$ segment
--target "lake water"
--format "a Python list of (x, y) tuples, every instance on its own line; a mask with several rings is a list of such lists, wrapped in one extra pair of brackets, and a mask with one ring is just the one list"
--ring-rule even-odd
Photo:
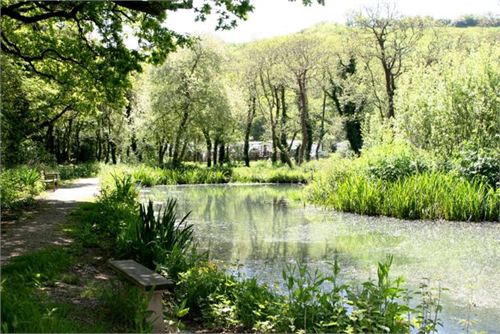
[(291, 200), (301, 191), (300, 186), (286, 185), (197, 185), (193, 186), (160, 186), (146, 189), (142, 192), (143, 200), (150, 199), (161, 204), (170, 196), (178, 199), (180, 213), (192, 212), (188, 220), (195, 226), (195, 235), (202, 249), (209, 250), (211, 259), (226, 267), (230, 271), (249, 277), (257, 277), (261, 282), (279, 283), (282, 269), (285, 263), (296, 261), (324, 271), (337, 254), (342, 270), (341, 279), (359, 281), (376, 277), (376, 264), (390, 254), (395, 255), (391, 273), (393, 278), (402, 274), (406, 279), (406, 286), (415, 290), (425, 278), (430, 279), (431, 285), (447, 288), (442, 297), (443, 311), (441, 318), (445, 324), (442, 333), (455, 333), (464, 330), (459, 323), (460, 318), (473, 320), (472, 329), (491, 333), (500, 332), (500, 225), (496, 223), (479, 223), (407, 221), (383, 217), (370, 217), (338, 212), (306, 205)]

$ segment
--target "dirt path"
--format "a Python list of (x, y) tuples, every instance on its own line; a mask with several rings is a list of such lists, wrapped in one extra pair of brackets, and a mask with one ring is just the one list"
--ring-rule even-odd
[(22, 222), (2, 223), (0, 265), (12, 257), (21, 255), (51, 245), (68, 245), (72, 240), (65, 236), (60, 227), (66, 220), (68, 214), (76, 207), (79, 202), (89, 201), (94, 196), (98, 194), (99, 188), (99, 180), (96, 178), (87, 178), (83, 179), (79, 179), (69, 185), (61, 187), (54, 191), (49, 190), (45, 195), (38, 200), (39, 205), (32, 217)]

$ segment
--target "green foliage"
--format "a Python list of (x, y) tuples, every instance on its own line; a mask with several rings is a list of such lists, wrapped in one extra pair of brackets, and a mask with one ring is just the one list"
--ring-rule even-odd
[[(139, 289), (120, 282), (114, 283), (100, 283), (95, 286), (72, 273), (71, 268), (76, 265), (81, 266), (86, 259), (79, 257), (78, 245), (73, 245), (70, 249), (54, 248), (49, 248), (13, 258), (10, 262), (2, 267), (2, 280), (0, 286), (2, 296), (1, 311), (1, 329), (3, 333), (14, 332), (59, 333), (82, 332), (149, 332), (151, 327), (145, 322), (148, 315), (147, 308), (147, 297)], [(69, 302), (54, 298), (53, 291), (61, 283), (83, 286), (87, 285), (81, 297), (84, 298), (91, 290), (93, 310), (89, 313), (88, 306), (80, 304), (75, 305)]]
[(1, 292), (2, 296), (1, 311), (1, 326), (2, 332), (72, 332), (89, 331), (84, 327), (80, 327), (64, 316), (66, 312), (63, 306), (48, 301), (46, 292), (42, 291), (43, 285), (50, 284), (60, 273), (69, 269), (73, 262), (72, 257), (64, 250), (52, 248), (13, 258), (8, 265), (2, 266), (2, 275)]
[[(403, 142), (392, 142), (374, 146), (364, 150), (358, 159), (343, 159), (336, 157), (329, 159), (330, 164), (325, 166), (322, 172), (316, 174), (313, 181), (307, 189), (309, 198), (314, 203), (329, 206), (338, 210), (370, 215), (383, 215), (409, 219), (438, 219), (471, 221), (495, 221), (499, 220), (498, 191), (488, 181), (488, 174), (493, 179), (496, 172), (493, 167), (497, 161), (485, 156), (493, 155), (495, 151), (482, 152), (476, 162), (472, 159), (465, 158), (458, 162), (464, 166), (453, 169), (452, 165), (445, 168), (435, 162), (431, 154), (414, 148)], [(479, 154), (473, 151), (472, 155)], [(467, 179), (459, 175), (467, 176)]]
[(186, 223), (187, 215), (177, 221), (176, 208), (177, 204), (175, 200), (171, 199), (167, 201), (164, 211), (160, 207), (155, 214), (153, 202), (149, 201), (148, 206), (140, 205), (139, 219), (135, 220), (127, 227), (121, 241), (121, 246), (126, 257), (132, 257), (140, 263), (152, 269), (156, 269), (157, 264), (161, 264), (161, 261), (167, 257), (175, 250), (181, 253), (187, 252), (193, 243), (192, 226)]
[(266, 162), (252, 164), (251, 168), (245, 167), (225, 167), (219, 166), (209, 168), (198, 165), (188, 165), (176, 168), (167, 168), (149, 167), (145, 165), (109, 167), (105, 168), (101, 174), (104, 179), (104, 184), (113, 183), (112, 179), (109, 175), (113, 173), (124, 174), (130, 174), (135, 182), (137, 182), (144, 186), (186, 184), (217, 184), (233, 182), (239, 182), (246, 183), (250, 182), (265, 183), (306, 183), (310, 181), (315, 171), (319, 169), (321, 165), (316, 162), (309, 163), (300, 168), (291, 169), (285, 166), (276, 167)]
[(74, 236), (87, 246), (98, 245), (102, 248), (109, 248), (110, 252), (115, 252), (117, 243), (123, 232), (124, 228), (134, 223), (138, 218), (138, 210), (139, 206), (137, 202), (138, 191), (130, 176), (126, 176), (112, 175), (113, 184), (108, 184), (102, 187), (101, 194), (96, 203), (92, 203), (88, 205), (80, 207), (75, 213), (76, 219), (81, 221), (78, 233)]
[(100, 165), (96, 163), (88, 162), (90, 163), (62, 165), (59, 165), (57, 169), (62, 180), (73, 179), (77, 178), (92, 177), (98, 175), (100, 169)]
[(291, 169), (287, 167), (279, 167), (275, 168), (263, 165), (249, 167), (239, 167), (234, 170), (233, 182), (240, 182), (245, 183), (249, 182), (262, 183), (308, 183), (310, 176), (299, 169)]
[[(425, 327), (410, 321), (413, 313), (420, 318), (420, 312), (429, 312), (429, 308), (421, 304), (419, 310), (414, 310), (400, 301), (411, 292), (401, 287), (402, 279), (390, 280), (389, 273), (392, 257), (385, 262), (378, 264), (378, 278), (376, 282), (368, 281), (363, 283), (358, 287), (353, 284), (339, 283), (338, 278), (340, 271), (337, 262), (333, 263), (331, 274), (323, 275), (318, 272), (312, 272), (304, 265), (289, 266), (283, 271), (284, 289), (283, 293), (272, 292), (268, 286), (258, 284), (255, 279), (237, 279), (218, 270), (213, 263), (200, 264), (181, 274), (175, 293), (176, 300), (182, 300), (182, 304), (192, 317), (201, 317), (204, 326), (213, 330), (232, 331), (282, 332), (312, 331), (327, 332), (408, 332), (414, 328), (423, 333), (433, 332), (438, 327), (438, 320), (433, 327), (429, 321)], [(429, 296), (435, 296), (430, 292), (424, 289)]]
[(496, 43), (482, 42), (478, 40), (477, 44), (469, 51), (463, 49), (451, 50), (444, 54), (441, 59), (430, 66), (425, 63), (413, 67), (408, 76), (402, 78), (396, 102), (401, 113), (396, 119), (395, 126), (395, 131), (417, 147), (438, 152), (442, 155), (444, 159), (458, 153), (465, 142), (472, 143), (478, 148), (490, 148), (494, 149), (498, 147), (498, 111), (500, 107), (499, 102), (497, 88), (500, 82), (500, 70), (497, 59), (500, 55), (500, 49)]
[(499, 188), (500, 186), (500, 149), (489, 148), (479, 148), (466, 146), (460, 153), (457, 163), (458, 163), (458, 169), (461, 174), (470, 180), (476, 180), (485, 182), (494, 187)]
[(477, 181), (469, 181), (458, 176), (438, 172), (417, 174), (391, 182), (358, 174), (351, 170), (340, 177), (334, 171), (332, 176), (323, 176), (313, 183), (309, 189), (310, 199), (315, 203), (333, 207), (337, 210), (372, 215), (383, 215), (409, 219), (439, 219), (469, 221), (498, 221), (500, 212), (498, 204), (500, 192), (488, 185)]
[(128, 282), (114, 281), (101, 287), (98, 292), (98, 298), (103, 302), (104, 316), (110, 322), (118, 325), (112, 329), (116, 332), (126, 332), (131, 331), (137, 333), (149, 333), (152, 329), (147, 320), (150, 312), (147, 309), (150, 296), (139, 288), (135, 286), (131, 286)]
[(31, 203), (36, 195), (40, 193), (44, 188), (40, 173), (36, 169), (27, 167), (21, 167), (17, 168), (4, 170), (0, 172), (0, 192), (2, 208), (6, 209), (10, 209), (22, 206), (23, 205)]
[(428, 171), (433, 168), (433, 162), (422, 152), (413, 148), (408, 144), (401, 142), (384, 144), (375, 146), (363, 151), (360, 163), (365, 165), (369, 175), (384, 181), (394, 181), (411, 175)]

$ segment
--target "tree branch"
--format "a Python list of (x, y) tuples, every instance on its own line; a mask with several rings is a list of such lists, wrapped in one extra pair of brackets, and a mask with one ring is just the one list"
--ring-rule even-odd
[(2, 16), (5, 15), (11, 18), (21, 22), (25, 24), (29, 24), (45, 20), (51, 18), (56, 17), (70, 19), (74, 19), (79, 11), (83, 9), (84, 5), (83, 3), (77, 4), (69, 11), (60, 10), (50, 11), (46, 12), (42, 14), (31, 16), (25, 16), (21, 15), (18, 9), (20, 3), (1, 8)]

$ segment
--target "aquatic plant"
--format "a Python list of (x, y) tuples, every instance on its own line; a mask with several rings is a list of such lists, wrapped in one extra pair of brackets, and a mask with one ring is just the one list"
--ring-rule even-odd
[(348, 172), (344, 174), (325, 175), (316, 179), (308, 189), (309, 199), (314, 203), (331, 207), (343, 211), (372, 215), (382, 215), (408, 219), (439, 219), (469, 221), (498, 221), (500, 212), (499, 208), (500, 192), (487, 184), (477, 181), (470, 181), (456, 175), (437, 172), (416, 174), (389, 183), (377, 178), (371, 178), (363, 174)]

